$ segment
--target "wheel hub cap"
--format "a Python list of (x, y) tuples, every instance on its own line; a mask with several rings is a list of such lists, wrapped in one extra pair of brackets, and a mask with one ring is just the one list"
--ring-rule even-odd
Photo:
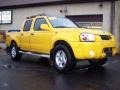
[(67, 62), (67, 57), (64, 51), (62, 50), (58, 50), (60, 51), (57, 51), (55, 59), (56, 61), (57, 66), (60, 68), (64, 68)]
[(16, 56), (16, 48), (14, 47), (12, 47), (11, 54), (13, 58)]

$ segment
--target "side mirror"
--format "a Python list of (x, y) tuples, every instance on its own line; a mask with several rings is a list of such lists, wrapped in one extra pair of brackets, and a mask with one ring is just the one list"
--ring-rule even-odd
[(49, 30), (50, 29), (48, 25), (46, 24), (41, 24), (40, 28), (42, 29), (40, 30)]

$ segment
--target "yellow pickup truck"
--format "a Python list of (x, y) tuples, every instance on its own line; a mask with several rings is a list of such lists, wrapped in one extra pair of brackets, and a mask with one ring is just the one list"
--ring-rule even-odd
[(72, 70), (75, 66), (77, 61), (84, 60), (88, 60), (91, 65), (102, 65), (107, 61), (107, 57), (111, 57), (115, 55), (117, 51), (116, 46), (116, 42), (114, 37), (111, 33), (100, 30), (94, 29), (94, 30), (82, 28), (79, 28), (78, 26), (68, 19), (64, 17), (59, 17), (47, 16), (44, 14), (40, 14), (42, 15), (38, 15), (29, 17), (28, 16), (24, 22), (23, 26), (20, 31), (12, 32), (8, 32), (6, 36), (6, 44), (9, 49), (10, 47), (10, 52), (11, 58), (15, 61), (19, 61), (23, 53), (27, 53), (31, 54), (38, 55), (38, 54), (44, 57), (50, 57), (50, 60), (54, 61), (53, 62), (53, 64), (56, 70), (60, 72), (66, 72)]

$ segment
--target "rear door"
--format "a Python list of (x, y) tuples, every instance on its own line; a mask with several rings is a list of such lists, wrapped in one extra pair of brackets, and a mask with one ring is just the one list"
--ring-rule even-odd
[(23, 29), (20, 36), (20, 45), (21, 49), (26, 50), (30, 50), (30, 39), (29, 41), (30, 37), (30, 30), (32, 23), (32, 19), (28, 20), (27, 19), (24, 25)]

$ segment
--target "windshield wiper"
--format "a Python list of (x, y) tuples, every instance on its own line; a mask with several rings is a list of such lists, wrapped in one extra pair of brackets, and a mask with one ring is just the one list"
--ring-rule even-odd
[(68, 27), (62, 26), (57, 26), (54, 28), (66, 28)]
[(73, 28), (73, 27), (61, 26), (57, 26), (54, 28)]

